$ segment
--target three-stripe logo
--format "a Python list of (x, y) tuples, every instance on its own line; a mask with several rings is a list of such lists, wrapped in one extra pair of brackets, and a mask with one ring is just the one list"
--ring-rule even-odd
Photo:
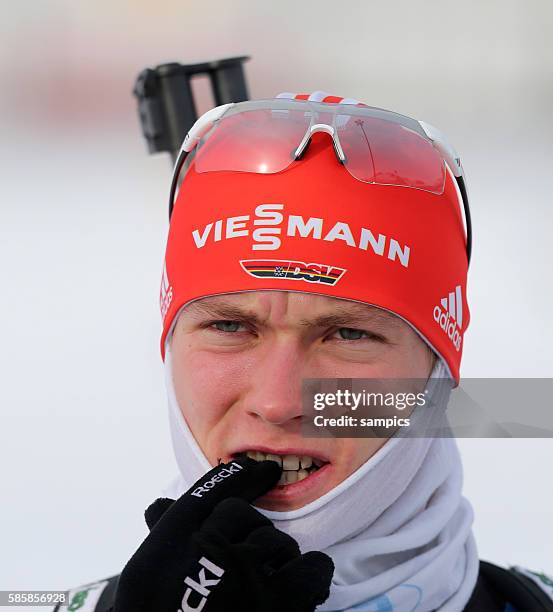
[(173, 295), (173, 289), (169, 281), (165, 261), (164, 263), (163, 270), (160, 288), (160, 307), (162, 319), (165, 319), (167, 312), (172, 301)]
[(433, 313), (434, 319), (451, 341), (458, 352), (460, 349), (462, 340), (463, 304), (461, 286), (457, 285), (454, 292), (449, 292), (448, 296), (441, 298), (440, 305), (435, 306)]

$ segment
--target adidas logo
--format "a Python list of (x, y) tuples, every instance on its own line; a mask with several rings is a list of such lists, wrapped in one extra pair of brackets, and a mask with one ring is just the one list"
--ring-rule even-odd
[(161, 283), (160, 290), (160, 307), (162, 319), (165, 319), (167, 312), (172, 301), (173, 295), (173, 289), (169, 282), (165, 262), (164, 264)]
[(450, 292), (447, 297), (442, 298), (439, 305), (435, 307), (433, 313), (434, 319), (449, 338), (458, 352), (460, 350), (462, 339), (462, 318), (463, 306), (461, 286), (457, 285), (454, 292)]

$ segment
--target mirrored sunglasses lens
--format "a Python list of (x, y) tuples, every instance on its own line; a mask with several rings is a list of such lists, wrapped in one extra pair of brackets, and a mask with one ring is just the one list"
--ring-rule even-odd
[(393, 185), (418, 188), (438, 194), (443, 192), (445, 177), (444, 163), (440, 155), (428, 140), (412, 130), (398, 123), (388, 121), (381, 118), (339, 115), (336, 122), (338, 136), (346, 157), (345, 165), (349, 172), (360, 181), (384, 185)]
[(281, 171), (288, 167), (293, 161), (293, 153), (299, 144), (310, 124), (311, 113), (298, 110), (288, 110), (256, 109), (223, 117), (199, 143), (195, 166), (197, 172), (205, 172), (222, 170), (265, 173), (273, 173)]

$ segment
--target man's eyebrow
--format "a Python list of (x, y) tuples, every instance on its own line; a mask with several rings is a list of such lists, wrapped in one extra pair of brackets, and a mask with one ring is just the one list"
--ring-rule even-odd
[(210, 300), (199, 300), (191, 303), (188, 307), (190, 313), (194, 316), (207, 316), (222, 320), (234, 320), (249, 321), (255, 323), (260, 323), (261, 321), (256, 313), (252, 310), (235, 305), (222, 299)]
[[(365, 304), (352, 303), (335, 308), (332, 312), (317, 316), (312, 319), (301, 319), (299, 323), (304, 327), (334, 327), (365, 323), (398, 328), (402, 325), (397, 317), (377, 307)], [(220, 299), (200, 300), (191, 303), (188, 308), (192, 316), (208, 316), (222, 320), (246, 321), (256, 324), (262, 324), (263, 322), (255, 311), (234, 304), (221, 297)]]
[(398, 328), (402, 325), (397, 317), (378, 308), (362, 304), (351, 304), (351, 305), (340, 307), (328, 314), (318, 316), (311, 320), (305, 319), (301, 320), (300, 325), (308, 327), (333, 327), (346, 326), (354, 324), (373, 324), (379, 326), (385, 326)]

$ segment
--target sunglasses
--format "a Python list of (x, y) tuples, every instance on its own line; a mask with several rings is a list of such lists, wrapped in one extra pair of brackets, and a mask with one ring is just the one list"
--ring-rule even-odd
[(275, 98), (226, 104), (213, 108), (197, 120), (184, 139), (175, 163), (169, 199), (169, 216), (171, 217), (181, 176), (194, 160), (196, 173), (226, 171), (271, 174), (283, 171), (302, 159), (315, 133), (324, 132), (331, 138), (336, 159), (352, 177), (364, 183), (414, 188), (440, 195), (444, 190), (447, 172), (451, 173), (457, 184), (463, 204), (466, 232), (466, 250), (469, 264), (472, 250), (472, 232), (469, 204), (464, 175), (458, 155), (441, 132), (429, 124), (391, 111), (359, 104), (327, 103), (304, 100)]

